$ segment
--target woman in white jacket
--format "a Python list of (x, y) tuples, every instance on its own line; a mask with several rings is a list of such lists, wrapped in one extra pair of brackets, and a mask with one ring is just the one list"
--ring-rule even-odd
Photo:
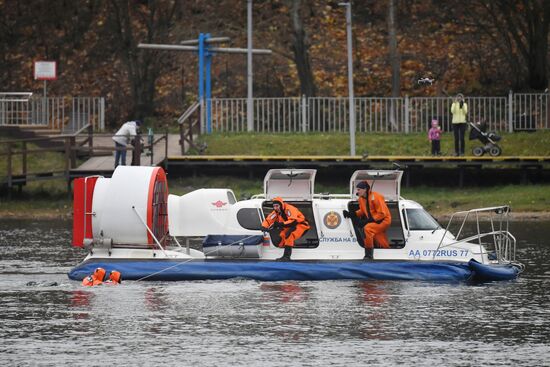
[(129, 121), (125, 122), (112, 138), (114, 140), (116, 149), (115, 156), (115, 162), (114, 167), (116, 168), (119, 164), (126, 165), (126, 146), (130, 143), (131, 139), (137, 135), (137, 129), (142, 123), (139, 119), (134, 121)]

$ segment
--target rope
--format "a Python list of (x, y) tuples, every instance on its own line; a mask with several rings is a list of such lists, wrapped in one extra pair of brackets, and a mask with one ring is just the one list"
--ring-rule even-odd
[[(178, 263), (174, 265), (156, 272), (136, 280), (136, 282), (138, 282), (149, 278), (162, 273), (173, 268), (191, 261), (196, 259), (190, 258), (186, 260)], [(235, 241), (231, 243), (220, 246), (219, 246), (214, 250), (209, 251), (204, 253), (205, 257), (209, 254), (216, 251), (221, 247), (230, 246), (237, 243), (241, 242), (258, 235), (254, 234), (237, 241)], [(243, 245), (243, 250), (244, 248), (244, 243)]]
[(157, 239), (153, 232), (151, 230), (141, 216), (135, 207), (136, 206), (132, 206), (132, 208), (142, 223), (145, 227), (147, 231), (151, 236), (162, 251), (163, 252), (165, 256), (167, 256), (165, 252), (163, 247)]

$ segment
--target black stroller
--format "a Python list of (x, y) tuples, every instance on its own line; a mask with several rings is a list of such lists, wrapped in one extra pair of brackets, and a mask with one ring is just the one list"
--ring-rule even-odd
[(501, 140), (501, 137), (492, 132), (486, 132), (486, 123), (477, 123), (475, 124), (470, 122), (471, 129), (469, 136), (469, 140), (478, 140), (485, 145), (481, 146), (474, 147), (472, 151), (473, 155), (478, 157), (482, 156), (486, 153), (489, 153), (490, 155), (495, 157), (501, 155), (502, 151), (500, 147), (496, 143)]

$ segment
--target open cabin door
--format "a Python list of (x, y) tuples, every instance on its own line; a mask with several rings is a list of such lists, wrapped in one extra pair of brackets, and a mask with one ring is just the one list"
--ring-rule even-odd
[(316, 170), (312, 169), (270, 169), (267, 173), (264, 179), (264, 192), (266, 200), (270, 200), (276, 197), (280, 197), (287, 201), (310, 201), (313, 199)]
[(356, 184), (362, 181), (367, 181), (371, 187), (371, 190), (382, 194), (387, 201), (398, 201), (400, 196), (400, 185), (403, 172), (402, 171), (388, 170), (359, 170), (354, 172), (350, 180), (350, 196), (355, 198)]

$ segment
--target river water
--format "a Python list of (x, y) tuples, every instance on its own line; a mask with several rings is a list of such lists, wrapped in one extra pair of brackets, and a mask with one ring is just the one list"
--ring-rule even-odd
[(32, 221), (0, 220), (0, 366), (57, 366), (61, 365), (140, 366), (172, 365), (177, 366), (314, 366), (387, 365), (444, 366), (499, 365), (550, 366), (550, 222), (512, 222), (511, 230), (518, 240), (518, 257), (527, 267), (519, 280), (478, 285), (388, 281), (263, 282), (247, 280), (179, 282), (127, 282), (115, 287), (84, 288), (77, 282), (68, 279), (66, 273), (85, 256), (84, 250), (70, 248), (71, 223), (59, 221)]

